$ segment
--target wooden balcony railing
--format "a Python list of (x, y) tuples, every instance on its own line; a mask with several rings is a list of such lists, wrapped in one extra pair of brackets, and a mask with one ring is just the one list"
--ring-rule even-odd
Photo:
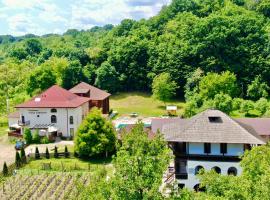
[(19, 120), (18, 123), (18, 125), (22, 126), (26, 126), (30, 125), (30, 121), (29, 120), (27, 121), (23, 121)]

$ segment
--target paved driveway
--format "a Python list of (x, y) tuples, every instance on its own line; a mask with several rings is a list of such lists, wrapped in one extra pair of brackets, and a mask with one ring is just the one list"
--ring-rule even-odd
[(8, 144), (2, 143), (0, 140), (0, 171), (2, 171), (3, 166), (4, 162), (7, 162), (8, 165), (14, 163), (15, 161), (15, 157), (16, 151), (13, 144)]

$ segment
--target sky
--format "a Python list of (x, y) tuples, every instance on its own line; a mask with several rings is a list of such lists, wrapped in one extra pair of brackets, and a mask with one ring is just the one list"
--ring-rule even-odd
[(42, 35), (50, 33), (56, 33), (60, 34), (64, 33), (67, 29), (71, 29), (75, 28), (79, 30), (84, 29), (88, 29), (94, 26), (102, 26), (106, 24), (119, 24), (122, 20), (127, 18), (136, 20), (144, 18), (148, 18), (157, 14), (163, 6), (169, 4), (171, 0), (0, 0), (0, 35), (10, 34), (8, 35), (21, 36), (30, 33), (38, 35)]

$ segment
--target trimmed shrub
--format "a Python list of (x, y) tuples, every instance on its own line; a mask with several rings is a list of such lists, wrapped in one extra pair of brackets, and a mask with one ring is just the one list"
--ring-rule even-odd
[(27, 129), (24, 129), (24, 133), (23, 136), (27, 144), (31, 144), (33, 141), (31, 130), (29, 128), (25, 128)]
[(58, 150), (57, 146), (55, 146), (54, 151), (54, 157), (57, 158), (59, 157)]
[(16, 151), (15, 162), (16, 168), (19, 168), (21, 165), (21, 159), (20, 155), (18, 151)]
[(3, 174), (4, 176), (8, 176), (8, 168), (6, 162), (4, 162), (3, 169)]
[(41, 140), (38, 130), (35, 130), (35, 133), (33, 135), (33, 143), (38, 144), (40, 144)]
[(49, 151), (47, 146), (46, 149), (46, 150), (45, 156), (48, 160), (50, 157)]
[(67, 146), (65, 146), (65, 153), (64, 151), (65, 158), (68, 158), (69, 156), (69, 154)]
[(22, 147), (21, 150), (21, 160), (22, 164), (26, 164), (27, 161), (26, 158), (24, 147)]
[(35, 152), (35, 159), (40, 159), (40, 155), (38, 147), (36, 147)]
[(50, 143), (49, 138), (46, 136), (42, 138), (41, 141), (42, 144), (46, 144)]

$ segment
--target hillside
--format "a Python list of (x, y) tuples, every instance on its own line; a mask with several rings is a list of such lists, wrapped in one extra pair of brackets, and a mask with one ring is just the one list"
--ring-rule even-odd
[(81, 81), (93, 84), (112, 93), (124, 91), (150, 91), (153, 78), (162, 72), (167, 72), (171, 74), (173, 80), (180, 86), (177, 92), (177, 98), (183, 97), (185, 90), (184, 86), (191, 73), (199, 67), (205, 72), (220, 72), (228, 70), (236, 75), (238, 87), (242, 89), (240, 96), (246, 97), (246, 89), (256, 75), (260, 75), (262, 80), (269, 83), (270, 72), (269, 67), (269, 5), (260, 1), (238, 0), (229, 1), (217, 0), (173, 0), (169, 6), (163, 8), (158, 15), (147, 20), (136, 21), (127, 19), (123, 20), (119, 26), (107, 25), (103, 27), (95, 27), (86, 31), (69, 30), (63, 35), (48, 34), (40, 37), (30, 34), (23, 37), (0, 36), (0, 59), (1, 63), (0, 70), (0, 109), (1, 113), (6, 113), (6, 98), (10, 100), (10, 107), (51, 86), (56, 83), (68, 89)]

